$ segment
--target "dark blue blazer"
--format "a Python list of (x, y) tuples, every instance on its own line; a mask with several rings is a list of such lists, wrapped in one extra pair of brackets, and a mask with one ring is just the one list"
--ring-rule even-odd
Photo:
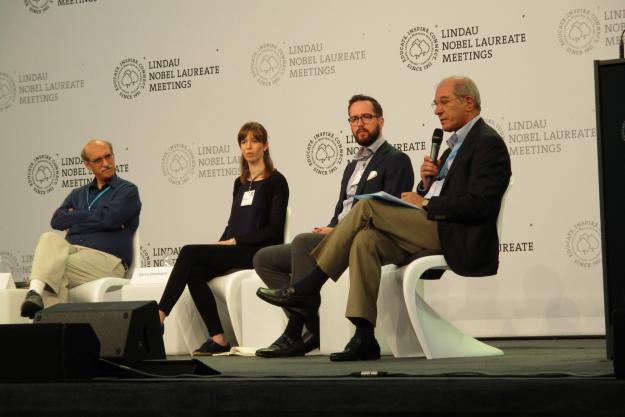
[[(511, 174), (511, 164), (508, 150), (501, 136), (480, 118), (470, 130), (453, 162), (442, 189), (439, 197), (432, 197), (427, 206), (427, 217), (438, 222), (438, 232), (443, 254), (452, 271), (463, 276), (482, 276), (496, 274), (498, 266), (499, 243), (496, 226), (496, 221), (499, 213), (502, 197), (507, 187)], [(450, 151), (448, 148), (440, 159), (445, 160)]]
[[(358, 185), (356, 194), (366, 194), (384, 191), (397, 197), (403, 192), (412, 190), (414, 185), (414, 174), (411, 161), (408, 155), (400, 151), (385, 141), (375, 153), (366, 168)], [(339, 198), (337, 202), (334, 214), (328, 226), (335, 227), (338, 223), (338, 217), (343, 209), (343, 201), (347, 198), (346, 193), (347, 185), (356, 166), (357, 161), (351, 160), (345, 169), (342, 178)], [(367, 181), (367, 179), (372, 171), (377, 171), (377, 176)], [(358, 201), (359, 200), (354, 200), (354, 204)]]

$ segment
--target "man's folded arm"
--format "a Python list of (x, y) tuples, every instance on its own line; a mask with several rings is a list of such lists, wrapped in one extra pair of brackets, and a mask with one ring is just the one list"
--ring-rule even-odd
[(74, 202), (75, 191), (72, 191), (65, 199), (61, 205), (53, 214), (51, 221), (51, 227), (56, 230), (66, 230), (85, 219), (90, 214), (84, 210), (76, 210)]
[(69, 234), (88, 233), (109, 230), (116, 230), (125, 227), (129, 221), (138, 215), (141, 208), (141, 204), (137, 187), (131, 184), (125, 184), (115, 191), (115, 195), (109, 200), (102, 202), (93, 209), (89, 211), (85, 211), (86, 217), (69, 228)]

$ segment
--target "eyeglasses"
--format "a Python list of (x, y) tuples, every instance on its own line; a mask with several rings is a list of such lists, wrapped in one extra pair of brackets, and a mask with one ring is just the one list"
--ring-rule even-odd
[(99, 165), (97, 164), (101, 164), (104, 160), (110, 160), (114, 158), (113, 154), (109, 153), (101, 157), (97, 158), (93, 160), (88, 160), (89, 163)]
[(364, 114), (360, 116), (353, 116), (349, 118), (348, 117), (348, 122), (353, 125), (357, 125), (361, 120), (364, 124), (371, 122), (374, 118), (376, 119), (380, 117), (375, 115), (369, 114)]
[(455, 100), (463, 101), (462, 100), (462, 99), (458, 97), (448, 98), (443, 97), (440, 101), (434, 101), (431, 103), (431, 107), (434, 109), (439, 105), (443, 106), (441, 107), (446, 107), (449, 103)]

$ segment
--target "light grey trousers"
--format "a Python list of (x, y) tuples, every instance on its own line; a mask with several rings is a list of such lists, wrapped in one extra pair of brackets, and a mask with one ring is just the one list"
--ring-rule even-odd
[(53, 232), (46, 232), (41, 235), (35, 250), (30, 278), (46, 282), (46, 291), (42, 295), (46, 306), (67, 301), (68, 289), (93, 280), (104, 277), (124, 277), (125, 269), (120, 259), (113, 255), (97, 250), (68, 243), (63, 236)]

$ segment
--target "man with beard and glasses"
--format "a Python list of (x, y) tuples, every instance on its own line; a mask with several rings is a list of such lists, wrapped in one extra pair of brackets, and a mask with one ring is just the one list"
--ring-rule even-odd
[(93, 181), (72, 191), (52, 216), (51, 225), (53, 229), (66, 232), (64, 236), (53, 232), (45, 232), (39, 239), (34, 255), (29, 290), (21, 307), (21, 316), (33, 318), (38, 311), (44, 308), (44, 298), (46, 306), (66, 301), (69, 288), (103, 277), (123, 277), (132, 260), (134, 235), (138, 227), (141, 204), (137, 187), (133, 184), (117, 176), (113, 148), (110, 142), (99, 140), (91, 140), (84, 147), (81, 153), (81, 157), (86, 168), (94, 174)]
[[(315, 262), (310, 253), (323, 239), (347, 214), (356, 202), (354, 195), (383, 191), (398, 197), (404, 192), (411, 190), (414, 184), (414, 174), (410, 158), (387, 142), (382, 135), (384, 120), (382, 108), (376, 99), (363, 95), (354, 95), (348, 102), (348, 121), (357, 143), (361, 146), (354, 158), (347, 166), (343, 174), (339, 198), (332, 218), (327, 226), (313, 228), (311, 233), (298, 234), (291, 243), (267, 247), (258, 251), (253, 260), (256, 271), (267, 286), (273, 289), (282, 288), (298, 281), (307, 272), (315, 266)], [(287, 309), (289, 320), (284, 332), (270, 347), (257, 350), (256, 355), (263, 357), (278, 357), (301, 356), (319, 346), (319, 324), (318, 315), (301, 314), (301, 311)], [(307, 331), (302, 335), (304, 325)]]

